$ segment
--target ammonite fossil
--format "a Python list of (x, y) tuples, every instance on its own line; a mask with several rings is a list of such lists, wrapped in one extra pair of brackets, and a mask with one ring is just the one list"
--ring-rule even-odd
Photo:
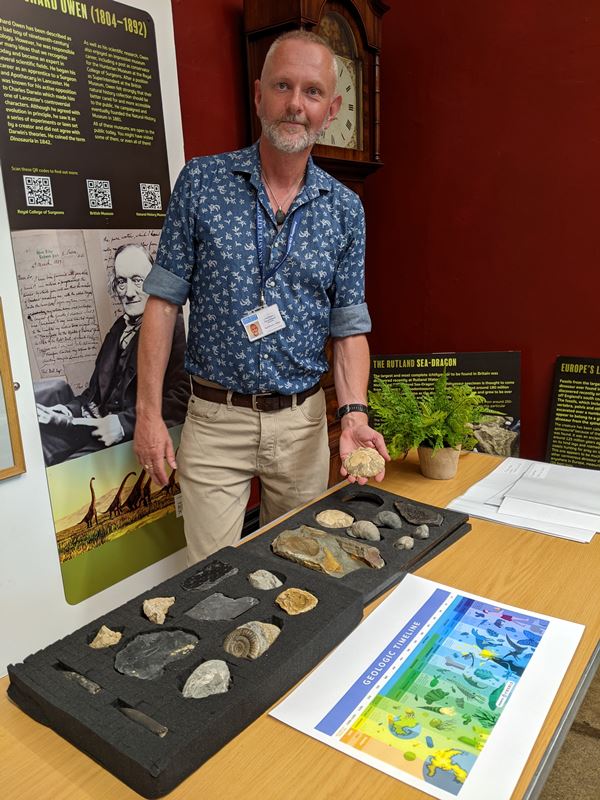
[(250, 621), (230, 632), (225, 639), (223, 645), (224, 650), (231, 655), (239, 658), (256, 659), (265, 653), (281, 632), (277, 625), (256, 621)]

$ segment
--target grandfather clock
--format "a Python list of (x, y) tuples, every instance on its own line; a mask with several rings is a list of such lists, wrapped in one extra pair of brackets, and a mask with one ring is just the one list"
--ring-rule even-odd
[[(254, 82), (260, 75), (266, 54), (273, 41), (284, 32), (299, 28), (316, 33), (326, 39), (336, 54), (338, 69), (337, 92), (342, 95), (342, 105), (337, 117), (314, 146), (312, 154), (317, 164), (357, 193), (363, 199), (365, 178), (382, 165), (380, 149), (380, 74), (381, 24), (383, 15), (390, 7), (379, 0), (244, 0), (244, 20), (252, 142), (260, 136), (260, 123), (254, 111)], [(337, 406), (331, 369), (321, 380), (326, 394), (330, 452), (331, 450), (330, 484), (340, 480), (338, 446), (340, 426), (335, 417)], [(331, 347), (327, 352), (331, 363)]]

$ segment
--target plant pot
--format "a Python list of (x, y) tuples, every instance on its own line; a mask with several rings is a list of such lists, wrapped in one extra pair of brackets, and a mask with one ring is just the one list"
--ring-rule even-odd
[(456, 475), (460, 448), (444, 448), (434, 451), (432, 448), (424, 446), (418, 446), (418, 453), (421, 471), (424, 476), (433, 479), (451, 479)]

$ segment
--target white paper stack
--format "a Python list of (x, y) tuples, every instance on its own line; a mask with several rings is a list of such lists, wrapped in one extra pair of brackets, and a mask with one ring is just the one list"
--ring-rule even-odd
[(448, 504), (448, 508), (491, 520), (580, 542), (590, 542), (596, 532), (600, 530), (600, 471), (551, 464), (523, 459), (507, 458), (500, 466), (484, 479), (475, 484), (464, 494)]

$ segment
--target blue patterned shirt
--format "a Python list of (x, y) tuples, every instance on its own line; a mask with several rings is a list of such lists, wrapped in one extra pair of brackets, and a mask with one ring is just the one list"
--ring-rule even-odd
[[(293, 203), (279, 232), (261, 180), (258, 145), (222, 155), (191, 159), (179, 175), (168, 208), (155, 263), (144, 285), (145, 291), (180, 306), (190, 299), (190, 316), (185, 368), (192, 374), (245, 394), (275, 391), (288, 395), (313, 386), (328, 368), (324, 348), (327, 338), (367, 333), (372, 328), (364, 296), (364, 261), (365, 239), (364, 212), (358, 196), (309, 160), (304, 187)], [(278, 305), (286, 327), (251, 343), (240, 320), (259, 305), (261, 276), (257, 247), (257, 213), (263, 217), (265, 274), (264, 293), (266, 305)], [(294, 209), (302, 208), (288, 257), (271, 277), (269, 273), (286, 253)]]

